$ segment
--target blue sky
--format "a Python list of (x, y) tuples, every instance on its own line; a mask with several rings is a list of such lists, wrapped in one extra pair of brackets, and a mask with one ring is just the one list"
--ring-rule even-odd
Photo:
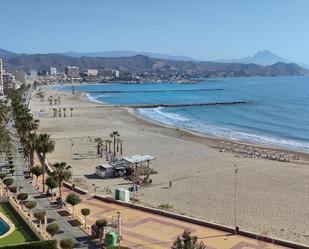
[(6, 49), (18, 52), (39, 53), (73, 51), (84, 52), (95, 51), (128, 50), (153, 52), (177, 55), (186, 55), (199, 59), (212, 60), (224, 58), (238, 58), (253, 54), (259, 50), (269, 49), (275, 53), (292, 61), (309, 63), (309, 0), (303, 0), (47, 0), (1, 0), (0, 30), (1, 34), (0, 48)]

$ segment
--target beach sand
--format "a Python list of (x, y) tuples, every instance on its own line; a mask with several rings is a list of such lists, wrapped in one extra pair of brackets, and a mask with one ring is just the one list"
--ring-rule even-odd
[[(234, 226), (234, 164), (240, 169), (237, 175), (237, 224), (241, 229), (302, 243), (309, 244), (309, 176), (308, 154), (302, 154), (303, 160), (286, 163), (264, 159), (243, 158), (240, 154), (234, 154), (230, 152), (221, 153), (215, 147), (223, 140), (209, 136), (185, 131), (150, 122), (134, 115), (132, 111), (126, 108), (107, 106), (87, 101), (82, 94), (73, 95), (69, 92), (47, 91), (45, 96), (56, 95), (61, 95), (61, 105), (55, 107), (67, 107), (67, 117), (53, 117), (53, 111), (47, 100), (43, 102), (34, 98), (31, 103), (31, 110), (40, 121), (39, 132), (50, 133), (56, 142), (56, 148), (54, 152), (46, 157), (50, 163), (64, 161), (73, 166), (74, 184), (94, 192), (94, 186), (99, 186), (97, 193), (104, 193), (104, 187), (108, 186), (112, 189), (119, 186), (126, 188), (130, 184), (121, 178), (104, 180), (99, 178), (94, 174), (95, 166), (106, 163), (104, 159), (96, 155), (96, 147), (92, 139), (97, 136), (107, 139), (113, 130), (118, 130), (124, 143), (124, 155), (149, 154), (157, 158), (152, 166), (159, 173), (152, 176), (153, 184), (139, 189), (137, 197), (142, 204), (157, 207), (161, 204), (168, 204), (172, 206), (172, 211), (229, 226)], [(70, 107), (74, 107), (72, 118), (70, 115)], [(167, 187), (172, 180), (172, 188)]]

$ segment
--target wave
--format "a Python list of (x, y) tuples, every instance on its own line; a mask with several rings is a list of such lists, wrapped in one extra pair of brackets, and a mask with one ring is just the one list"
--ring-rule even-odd
[(212, 124), (202, 123), (198, 120), (190, 119), (179, 114), (168, 112), (165, 109), (167, 108), (158, 107), (160, 108), (146, 109), (137, 109), (137, 115), (169, 125), (190, 130), (204, 133), (212, 135), (233, 141), (239, 141), (252, 143), (266, 146), (283, 148), (303, 152), (309, 152), (309, 142), (306, 142), (283, 138), (262, 134), (258, 134), (248, 131), (235, 130), (224, 127), (217, 126)]
[(157, 107), (159, 108), (143, 109), (142, 108), (138, 109), (138, 113), (142, 116), (148, 117), (149, 118), (166, 124), (173, 125), (178, 122), (186, 122), (191, 120), (178, 114), (166, 112), (161, 111), (165, 108), (161, 107)]
[(90, 102), (100, 103), (100, 104), (103, 102), (98, 99), (100, 96), (94, 96), (88, 93), (86, 93), (86, 96), (87, 100), (92, 101)]

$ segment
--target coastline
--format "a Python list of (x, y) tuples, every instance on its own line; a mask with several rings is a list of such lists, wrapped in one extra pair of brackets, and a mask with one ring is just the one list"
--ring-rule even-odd
[[(259, 148), (263, 149), (276, 151), (280, 153), (295, 154), (299, 155), (302, 159), (309, 160), (309, 153), (294, 150), (262, 145), (250, 142), (230, 140), (226, 138), (223, 138), (202, 132), (195, 131), (187, 129), (182, 127), (178, 127), (166, 124), (155, 120), (149, 119), (137, 114), (137, 110), (134, 108), (118, 106), (118, 108), (123, 108), (128, 111), (128, 113), (136, 118), (140, 119), (140, 121), (149, 125), (155, 125), (163, 127), (167, 129), (176, 130), (187, 136), (188, 140), (189, 139), (197, 140), (193, 137), (210, 140), (215, 146), (222, 142), (248, 146), (255, 148)], [(95, 103), (104, 106), (110, 106), (111, 104), (101, 101), (97, 101), (91, 100), (88, 93), (84, 92), (79, 92), (83, 101), (87, 101)], [(112, 105), (116, 107), (118, 105)]]
[[(100, 186), (98, 193), (104, 194), (103, 189), (107, 186), (113, 189), (119, 187), (127, 187), (129, 183), (120, 178), (103, 180), (94, 176), (94, 167), (99, 164), (106, 163), (104, 159), (96, 156), (95, 144), (87, 139), (75, 140), (73, 151), (73, 161), (71, 156), (69, 137), (88, 136), (93, 138), (97, 136), (105, 138), (114, 130), (118, 130), (124, 142), (125, 155), (144, 154), (150, 154), (156, 157), (154, 168), (158, 171), (158, 175), (153, 175), (153, 184), (139, 189), (138, 198), (140, 203), (153, 207), (157, 207), (162, 204), (168, 204), (172, 206), (171, 211), (199, 218), (224, 225), (233, 225), (233, 179), (234, 163), (238, 166), (240, 170), (238, 181), (239, 187), (239, 202), (238, 223), (241, 228), (259, 233), (267, 233), (272, 236), (308, 244), (309, 240), (307, 229), (309, 221), (300, 217), (306, 217), (306, 206), (309, 200), (306, 190), (306, 180), (309, 176), (308, 161), (308, 154), (298, 153), (304, 160), (294, 161), (287, 163), (258, 158), (244, 158), (238, 154), (230, 152), (221, 153), (216, 147), (221, 142), (231, 142), (226, 140), (202, 133), (177, 128), (146, 119), (135, 114), (133, 109), (94, 103), (88, 100), (83, 92), (73, 96), (69, 91), (48, 91), (48, 94), (57, 94), (62, 96), (61, 107), (74, 107), (73, 117), (53, 117), (53, 113), (47, 101), (43, 102), (35, 99), (31, 104), (31, 109), (35, 113), (42, 109), (47, 113), (40, 118), (40, 132), (46, 132), (51, 133), (56, 142), (56, 151), (48, 156), (47, 160), (52, 163), (59, 161), (64, 161), (73, 166), (76, 184), (93, 192), (93, 185)], [(167, 188), (169, 180), (173, 182), (173, 188)], [(276, 151), (282, 151), (291, 152), (286, 150), (276, 149)], [(253, 147), (257, 145), (247, 144)]]

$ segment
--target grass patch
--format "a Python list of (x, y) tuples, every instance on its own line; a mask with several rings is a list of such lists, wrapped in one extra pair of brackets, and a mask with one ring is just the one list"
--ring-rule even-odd
[(36, 236), (29, 227), (15, 210), (10, 204), (6, 202), (7, 203), (0, 203), (0, 211), (9, 219), (14, 223), (15, 227), (15, 229), (13, 233), (6, 237), (2, 239), (0, 239), (0, 246), (3, 245), (17, 244), (27, 242), (33, 241), (37, 241), (38, 239)]

